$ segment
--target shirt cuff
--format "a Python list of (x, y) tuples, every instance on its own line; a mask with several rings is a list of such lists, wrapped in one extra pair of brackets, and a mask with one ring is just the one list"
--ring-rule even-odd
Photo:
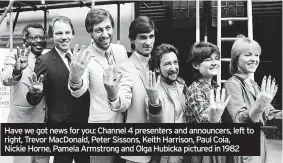
[(116, 111), (120, 108), (121, 104), (119, 96), (118, 97), (116, 100), (112, 101), (111, 102), (109, 98), (108, 100), (110, 105), (110, 107), (112, 111)]
[(162, 113), (162, 108), (161, 101), (159, 98), (159, 104), (152, 104), (149, 102), (148, 101), (149, 109), (149, 113), (153, 115), (158, 115)]
[(22, 75), (22, 70), (20, 74), (18, 74), (14, 71), (16, 70), (13, 70), (12, 77), (13, 80), (15, 81), (19, 81), (21, 79)]
[(69, 84), (72, 91), (76, 91), (82, 88), (83, 84), (83, 80), (81, 78), (79, 83), (74, 83), (70, 80), (69, 79)]

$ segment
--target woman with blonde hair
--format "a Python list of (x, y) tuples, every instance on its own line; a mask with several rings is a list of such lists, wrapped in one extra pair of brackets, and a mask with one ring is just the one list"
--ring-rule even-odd
[[(254, 80), (254, 74), (258, 66), (260, 61), (261, 49), (260, 45), (255, 41), (240, 35), (234, 43), (231, 50), (231, 60), (229, 69), (232, 77), (226, 81), (224, 85), (226, 90), (226, 95), (231, 95), (230, 101), (226, 107), (234, 123), (260, 123), (262, 126), (265, 125), (266, 121), (274, 118), (278, 114), (282, 114), (282, 112), (278, 110), (275, 110), (271, 103), (277, 91), (278, 87), (276, 83), (275, 79), (272, 80), (271, 76), (263, 78), (262, 83), (260, 88)], [(261, 132), (261, 151), (260, 156), (235, 156), (234, 159), (235, 163), (266, 163), (267, 161), (266, 139), (262, 130)]]

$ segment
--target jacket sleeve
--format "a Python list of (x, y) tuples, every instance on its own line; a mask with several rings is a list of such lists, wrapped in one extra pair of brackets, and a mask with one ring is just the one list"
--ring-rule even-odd
[(164, 103), (163, 101), (165, 100), (159, 100), (159, 104), (157, 105), (153, 105), (149, 103), (148, 98), (147, 96), (145, 99), (146, 104), (146, 108), (147, 116), (148, 123), (164, 123)]
[(243, 95), (242, 89), (240, 84), (237, 84), (233, 82), (229, 81), (227, 81), (224, 85), (226, 92), (226, 99), (230, 94), (231, 96), (231, 98), (226, 108), (227, 108), (228, 111), (234, 123), (255, 123), (249, 116), (249, 109), (247, 105), (244, 100)]
[(201, 90), (197, 88), (193, 88), (187, 92), (188, 102), (189, 109), (192, 111), (195, 118), (195, 121), (198, 123), (209, 123), (208, 119), (208, 115), (207, 110), (209, 107), (209, 101), (205, 100), (207, 99), (205, 93)]
[(78, 98), (84, 94), (87, 90), (89, 87), (90, 72), (88, 67), (87, 67), (82, 77), (81, 76), (82, 80), (82, 84), (81, 88), (80, 88), (77, 90), (72, 90), (71, 86), (70, 85), (70, 79), (68, 82), (68, 88), (71, 93), (71, 95), (77, 98)]
[(4, 67), (1, 77), (2, 84), (5, 86), (11, 86), (17, 84), (20, 80), (22, 76), (22, 74), (17, 76), (13, 75), (14, 66), (16, 62), (14, 55), (13, 51), (12, 53), (11, 51), (5, 58), (4, 63)]
[(39, 104), (41, 101), (43, 97), (46, 86), (48, 83), (48, 73), (47, 68), (42, 59), (38, 58), (36, 60), (34, 72), (36, 73), (38, 79), (40, 75), (43, 75), (43, 92), (40, 94), (32, 94), (29, 92), (28, 92), (26, 97), (29, 104), (34, 106)]
[(121, 66), (119, 69), (119, 73), (122, 73), (122, 77), (119, 84), (118, 93), (118, 98), (117, 100), (113, 102), (109, 102), (110, 106), (112, 110), (112, 111), (119, 112), (125, 112), (130, 105), (131, 105), (132, 95), (132, 90), (134, 83), (132, 79), (133, 79), (131, 72), (128, 71), (126, 67)]

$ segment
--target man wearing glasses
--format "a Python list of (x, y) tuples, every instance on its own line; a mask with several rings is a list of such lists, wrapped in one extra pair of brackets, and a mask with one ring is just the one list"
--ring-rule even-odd
[[(46, 47), (46, 37), (42, 25), (38, 23), (31, 23), (24, 27), (22, 34), (23, 34), (23, 40), (24, 44), (22, 49), (17, 47), (17, 54), (11, 53), (5, 57), (3, 73), (2, 74), (2, 82), (4, 86), (11, 86), (11, 99), (10, 112), (8, 118), (8, 123), (43, 123), (45, 114), (44, 110), (45, 104), (43, 99), (38, 105), (33, 106), (28, 103), (26, 99), (26, 95), (29, 90), (25, 84), (30, 82), (28, 78), (31, 77), (34, 70), (35, 62), (38, 57), (41, 56), (43, 51)], [(41, 163), (49, 163), (49, 156), (14, 156), (14, 163), (32, 163), (36, 162)]]

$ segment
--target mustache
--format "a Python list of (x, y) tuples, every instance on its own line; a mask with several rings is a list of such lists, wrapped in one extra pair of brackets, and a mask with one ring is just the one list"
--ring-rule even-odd
[(177, 68), (176, 70), (172, 70), (168, 71), (167, 75), (168, 73), (168, 75), (177, 74), (178, 72)]

